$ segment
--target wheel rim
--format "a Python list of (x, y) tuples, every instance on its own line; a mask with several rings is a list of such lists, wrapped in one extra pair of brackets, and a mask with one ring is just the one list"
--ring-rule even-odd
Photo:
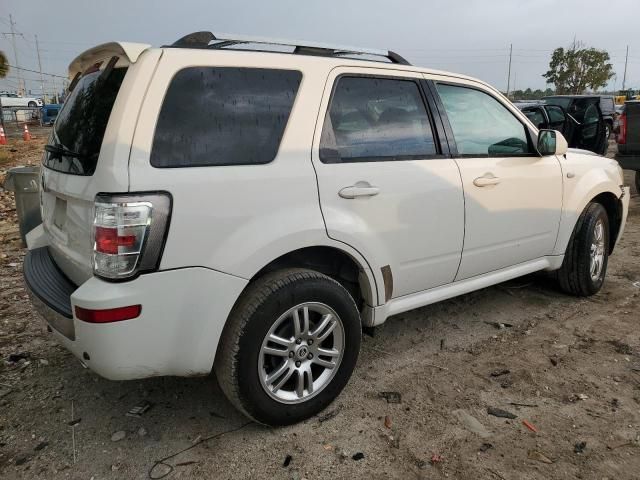
[(592, 281), (598, 281), (602, 274), (605, 255), (605, 238), (604, 225), (602, 220), (598, 220), (594, 227), (592, 243), (590, 249), (590, 272)]
[(343, 323), (334, 310), (322, 303), (310, 302), (297, 305), (289, 309), (275, 321), (263, 340), (259, 356), (258, 371), (260, 382), (266, 393), (275, 400), (282, 403), (294, 404), (304, 402), (317, 395), (330, 383), (337, 372), (343, 356), (345, 336)]

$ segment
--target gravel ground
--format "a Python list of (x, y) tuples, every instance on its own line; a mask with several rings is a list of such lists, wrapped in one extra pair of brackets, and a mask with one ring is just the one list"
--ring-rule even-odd
[[(250, 424), (227, 403), (214, 378), (161, 378), (115, 383), (96, 376), (52, 340), (28, 302), (21, 278), (23, 251), (19, 241), (12, 195), (0, 189), (0, 479), (93, 479), (194, 478), (263, 478), (276, 479), (351, 478), (444, 479), (640, 479), (640, 273), (640, 199), (634, 191), (626, 233), (610, 261), (607, 281), (602, 291), (592, 298), (578, 299), (561, 294), (546, 275), (532, 275), (391, 318), (373, 337), (365, 337), (356, 373), (342, 395), (320, 416), (288, 428), (272, 429)], [(38, 161), (43, 137), (27, 144), (18, 141), (0, 149), (0, 182), (8, 166)], [(140, 418), (125, 414), (142, 401), (153, 405)], [(488, 414), (489, 407), (508, 411), (516, 418), (501, 418)], [(395, 392), (386, 400), (380, 392)]]

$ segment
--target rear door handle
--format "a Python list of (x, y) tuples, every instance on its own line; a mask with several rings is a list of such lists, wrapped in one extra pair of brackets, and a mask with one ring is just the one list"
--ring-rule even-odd
[(500, 178), (496, 177), (492, 173), (488, 172), (482, 176), (474, 179), (473, 184), (478, 187), (482, 187), (496, 185), (500, 183)]
[(354, 185), (342, 188), (338, 193), (341, 198), (349, 199), (353, 199), (359, 197), (369, 197), (377, 195), (380, 191), (378, 187), (372, 186), (367, 182), (358, 182)]

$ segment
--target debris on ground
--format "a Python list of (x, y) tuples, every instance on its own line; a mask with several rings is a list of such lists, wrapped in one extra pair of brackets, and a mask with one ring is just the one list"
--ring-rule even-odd
[(126, 414), (126, 416), (139, 418), (150, 409), (153, 405), (150, 401), (143, 400), (130, 409)]
[(10, 363), (17, 363), (21, 361), (22, 360), (27, 360), (31, 357), (29, 352), (19, 352), (21, 353), (16, 353), (8, 355), (7, 361)]
[(442, 455), (433, 453), (435, 454), (432, 454), (430, 461), (431, 464), (434, 465), (441, 463), (444, 461), (444, 457)]
[(400, 392), (390, 391), (379, 392), (378, 396), (387, 400), (387, 403), (398, 404), (396, 403), (401, 403), (401, 396)]
[(574, 446), (574, 453), (578, 454), (582, 454), (586, 448), (587, 443), (584, 441), (580, 441), (582, 442), (577, 442)]
[(137, 434), (138, 436), (143, 437), (147, 436), (148, 432), (146, 428), (143, 426), (142, 426), (138, 429)]
[(77, 418), (72, 420), (68, 422), (67, 421), (67, 425), (73, 427), (81, 423), (82, 418)]
[(356, 452), (352, 457), (353, 460), (357, 461), (361, 460), (365, 458), (365, 455), (361, 452)]
[(526, 420), (523, 420), (523, 424), (526, 428), (535, 433), (539, 432), (538, 431), (536, 427), (533, 424)]
[(490, 415), (501, 418), (514, 419), (518, 416), (508, 411), (498, 408), (492, 407), (488, 407), (487, 412)]
[(488, 325), (492, 326), (497, 329), (502, 329), (509, 328), (513, 327), (513, 324), (509, 323), (505, 323), (492, 321), (485, 321), (484, 323)]
[(287, 455), (284, 460), (283, 463), (283, 467), (285, 468), (289, 466), (292, 460), (292, 456), (291, 455)]
[(510, 373), (511, 373), (509, 369), (498, 369), (500, 370), (495, 370), (490, 373), (490, 376), (495, 377), (497, 377), (509, 374)]
[(568, 397), (568, 401), (571, 403), (574, 403), (581, 400), (586, 400), (589, 398), (588, 395), (584, 394), (585, 393), (582, 393), (578, 394), (572, 394)]
[(479, 447), (479, 451), (481, 452), (485, 452), (493, 448), (494, 447), (493, 444), (489, 443), (484, 443)]
[(113, 433), (111, 437), (111, 441), (116, 442), (118, 442), (122, 440), (126, 437), (126, 433), (124, 430), (120, 430)]
[(390, 417), (390, 416), (386, 415), (384, 419), (384, 424), (387, 429), (391, 429), (392, 425), (392, 421)]
[(529, 459), (537, 461), (548, 464), (553, 464), (553, 461), (547, 456), (541, 452), (537, 450), (529, 450), (528, 455)]
[(467, 429), (483, 438), (487, 438), (491, 437), (492, 433), (488, 431), (482, 423), (477, 419), (466, 411), (461, 409), (453, 411), (453, 413), (458, 419)]

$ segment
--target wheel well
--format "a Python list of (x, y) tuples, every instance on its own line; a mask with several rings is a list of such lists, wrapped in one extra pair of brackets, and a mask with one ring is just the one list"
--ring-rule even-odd
[(591, 202), (600, 203), (606, 210), (609, 220), (609, 236), (610, 240), (609, 249), (609, 254), (612, 253), (615, 245), (621, 224), (623, 209), (621, 202), (612, 192), (604, 192), (594, 198)]
[(267, 273), (285, 268), (307, 268), (322, 273), (336, 280), (349, 291), (361, 312), (366, 304), (374, 305), (375, 286), (369, 284), (368, 278), (364, 273), (362, 268), (355, 259), (348, 254), (336, 248), (324, 246), (316, 246), (302, 248), (288, 253), (272, 261), (255, 274), (251, 282)]

